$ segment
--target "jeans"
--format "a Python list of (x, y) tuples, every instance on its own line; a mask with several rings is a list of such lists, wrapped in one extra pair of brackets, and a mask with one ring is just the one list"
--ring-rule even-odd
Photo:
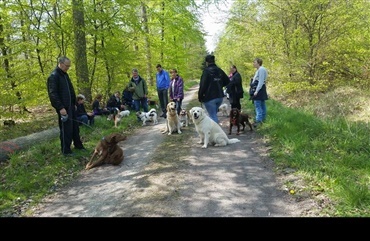
[(206, 102), (204, 102), (204, 105), (209, 115), (209, 117), (217, 123), (219, 123), (218, 116), (217, 117), (218, 110), (223, 101), (223, 97), (219, 97), (221, 98), (216, 98)]
[[(142, 98), (138, 100), (134, 100), (134, 104), (135, 110), (136, 112), (140, 111), (140, 106), (142, 106), (144, 112), (148, 112), (148, 103), (147, 98)], [(139, 120), (140, 120), (139, 116), (138, 119)]]
[(178, 116), (180, 114), (182, 107), (182, 99), (179, 100), (181, 101), (174, 100), (174, 101), (176, 104), (176, 109)]
[(87, 126), (88, 122), (88, 116), (87, 115), (84, 115), (77, 117), (78, 122), (79, 120), (79, 125), (86, 124)]
[(266, 119), (266, 107), (265, 100), (254, 100), (255, 111), (256, 115), (255, 120), (256, 123), (265, 121)]

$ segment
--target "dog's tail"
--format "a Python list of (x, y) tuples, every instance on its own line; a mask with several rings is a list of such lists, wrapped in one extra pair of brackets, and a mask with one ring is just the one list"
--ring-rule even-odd
[(228, 139), (228, 143), (226, 144), (233, 144), (239, 142), (240, 142), (240, 140), (236, 138), (231, 138), (233, 139)]

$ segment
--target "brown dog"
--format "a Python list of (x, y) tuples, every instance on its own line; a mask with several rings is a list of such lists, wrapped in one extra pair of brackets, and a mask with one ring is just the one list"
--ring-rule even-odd
[[(118, 165), (124, 160), (123, 150), (116, 144), (121, 141), (126, 140), (127, 137), (121, 134), (117, 133), (113, 133), (103, 138), (99, 141), (99, 142), (95, 148), (91, 158), (90, 159), (85, 168), (86, 170), (105, 164), (109, 164)], [(98, 158), (95, 162), (95, 157), (99, 157)]]
[(250, 132), (251, 131), (253, 130), (252, 125), (249, 120), (249, 115), (244, 113), (242, 113), (236, 108), (232, 108), (230, 112), (230, 122), (229, 131), (229, 135), (231, 135), (233, 126), (237, 126), (237, 134), (235, 135), (239, 135), (240, 133), (240, 125), (242, 125), (243, 126), (242, 130), (243, 132), (247, 123), (250, 128)]

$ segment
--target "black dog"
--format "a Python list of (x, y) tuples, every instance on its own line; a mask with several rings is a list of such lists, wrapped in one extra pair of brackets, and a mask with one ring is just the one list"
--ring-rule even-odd
[(246, 124), (250, 127), (250, 131), (254, 130), (253, 129), (252, 125), (249, 120), (249, 115), (244, 113), (242, 113), (236, 108), (232, 108), (230, 112), (230, 122), (229, 131), (229, 135), (231, 135), (233, 126), (237, 126), (237, 134), (235, 135), (239, 135), (240, 133), (240, 125), (242, 125), (243, 126), (242, 131), (244, 131)]

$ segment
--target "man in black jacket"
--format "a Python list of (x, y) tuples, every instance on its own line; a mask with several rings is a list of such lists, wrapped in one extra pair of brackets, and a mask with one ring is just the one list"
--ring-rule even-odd
[(66, 73), (71, 65), (70, 59), (66, 57), (60, 57), (58, 60), (58, 65), (53, 71), (50, 75), (47, 80), (47, 85), (48, 93), (51, 104), (55, 109), (57, 113), (60, 132), (61, 150), (63, 155), (68, 156), (73, 155), (71, 148), (72, 140), (74, 145), (75, 149), (85, 149), (81, 141), (79, 130), (79, 125), (76, 120), (76, 96), (75, 91), (68, 74)]
[(224, 71), (215, 64), (215, 55), (207, 55), (205, 59), (206, 63), (206, 68), (204, 69), (201, 77), (199, 90), (198, 95), (198, 100), (203, 103), (209, 115), (209, 117), (217, 123), (219, 122), (217, 115), (218, 110), (223, 101), (224, 94), (223, 87), (226, 87), (230, 82), (229, 78)]

